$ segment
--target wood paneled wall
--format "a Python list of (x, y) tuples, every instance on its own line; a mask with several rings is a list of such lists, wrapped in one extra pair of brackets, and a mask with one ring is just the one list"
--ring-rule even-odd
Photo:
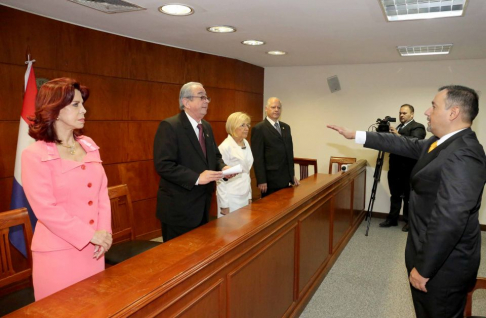
[(160, 120), (179, 113), (178, 102), (179, 90), (184, 83), (191, 81), (202, 82), (212, 100), (206, 119), (211, 122), (218, 145), (226, 137), (225, 122), (228, 116), (235, 111), (246, 111), (255, 123), (262, 119), (264, 69), (238, 60), (184, 50), (122, 37), (53, 20), (16, 10), (0, 5), (0, 127), (0, 211), (9, 210), (19, 121), (22, 104), (26, 53), (30, 49), (37, 78), (73, 77), (90, 88), (91, 94), (86, 104), (87, 109), (85, 134), (93, 138), (100, 147), (101, 155), (110, 186), (126, 182), (131, 192), (136, 216), (135, 234), (140, 238), (149, 238), (160, 236), (160, 225), (155, 216), (156, 193), (159, 179), (153, 167), (153, 139)]

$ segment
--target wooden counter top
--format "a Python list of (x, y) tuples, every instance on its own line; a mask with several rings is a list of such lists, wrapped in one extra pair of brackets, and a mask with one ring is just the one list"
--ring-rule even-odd
[(348, 172), (331, 175), (317, 174), (301, 181), (300, 186), (282, 190), (203, 226), (89, 278), (40, 301), (14, 312), (11, 316), (62, 317), (160, 316), (235, 317), (277, 317), (298, 315), (302, 310), (338, 256), (364, 216), (366, 161), (360, 160)]

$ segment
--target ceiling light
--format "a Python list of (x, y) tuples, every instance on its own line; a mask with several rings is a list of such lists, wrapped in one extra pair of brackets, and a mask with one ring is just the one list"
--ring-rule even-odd
[(451, 49), (453, 45), (451, 44), (443, 44), (439, 45), (416, 46), (398, 46), (397, 49), (401, 56), (409, 56), (426, 55), (430, 55), (449, 54)]
[(207, 28), (207, 31), (215, 33), (229, 33), (236, 32), (236, 28), (235, 28), (231, 26), (213, 26)]
[(190, 15), (194, 13), (194, 10), (190, 7), (186, 5), (178, 4), (169, 4), (159, 7), (159, 11), (162, 13), (175, 16), (186, 16)]
[(267, 54), (272, 55), (279, 56), (287, 54), (286, 52), (282, 51), (270, 51), (266, 52)]
[(468, 0), (380, 0), (380, 2), (388, 21), (397, 21), (410, 20), (425, 19), (449, 17), (463, 16), (466, 5)]
[(264, 45), (265, 43), (264, 41), (254, 40), (247, 40), (240, 42), (245, 45), (255, 46)]

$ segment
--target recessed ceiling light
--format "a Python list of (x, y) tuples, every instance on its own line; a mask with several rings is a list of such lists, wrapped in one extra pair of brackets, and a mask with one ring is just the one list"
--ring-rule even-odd
[(186, 16), (190, 15), (194, 13), (194, 10), (190, 7), (186, 5), (180, 4), (169, 4), (159, 7), (159, 11), (162, 13), (175, 16)]
[(449, 54), (451, 49), (453, 45), (451, 44), (442, 44), (441, 45), (437, 45), (415, 46), (398, 46), (397, 49), (401, 56), (407, 56), (428, 55), (432, 55)]
[(286, 52), (282, 51), (270, 51), (266, 52), (267, 54), (272, 55), (279, 56), (287, 54)]
[(240, 42), (245, 45), (255, 46), (264, 45), (265, 43), (264, 41), (254, 40), (247, 40)]
[(380, 0), (380, 2), (388, 21), (397, 21), (410, 20), (452, 17), (463, 16), (468, 0)]
[(229, 33), (236, 32), (236, 28), (235, 28), (231, 26), (213, 26), (207, 28), (207, 31), (215, 33)]

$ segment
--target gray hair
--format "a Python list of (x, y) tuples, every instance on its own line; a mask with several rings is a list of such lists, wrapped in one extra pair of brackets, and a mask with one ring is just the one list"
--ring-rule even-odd
[(183, 98), (187, 98), (191, 96), (192, 96), (192, 90), (193, 86), (204, 86), (200, 83), (196, 82), (189, 82), (185, 84), (184, 84), (180, 90), (179, 103), (180, 110), (184, 110), (184, 106), (182, 100)]
[(266, 107), (272, 102), (270, 101), (277, 100), (278, 100), (279, 103), (282, 108), (282, 103), (280, 99), (276, 97), (270, 97), (267, 101), (266, 105), (264, 106)]

